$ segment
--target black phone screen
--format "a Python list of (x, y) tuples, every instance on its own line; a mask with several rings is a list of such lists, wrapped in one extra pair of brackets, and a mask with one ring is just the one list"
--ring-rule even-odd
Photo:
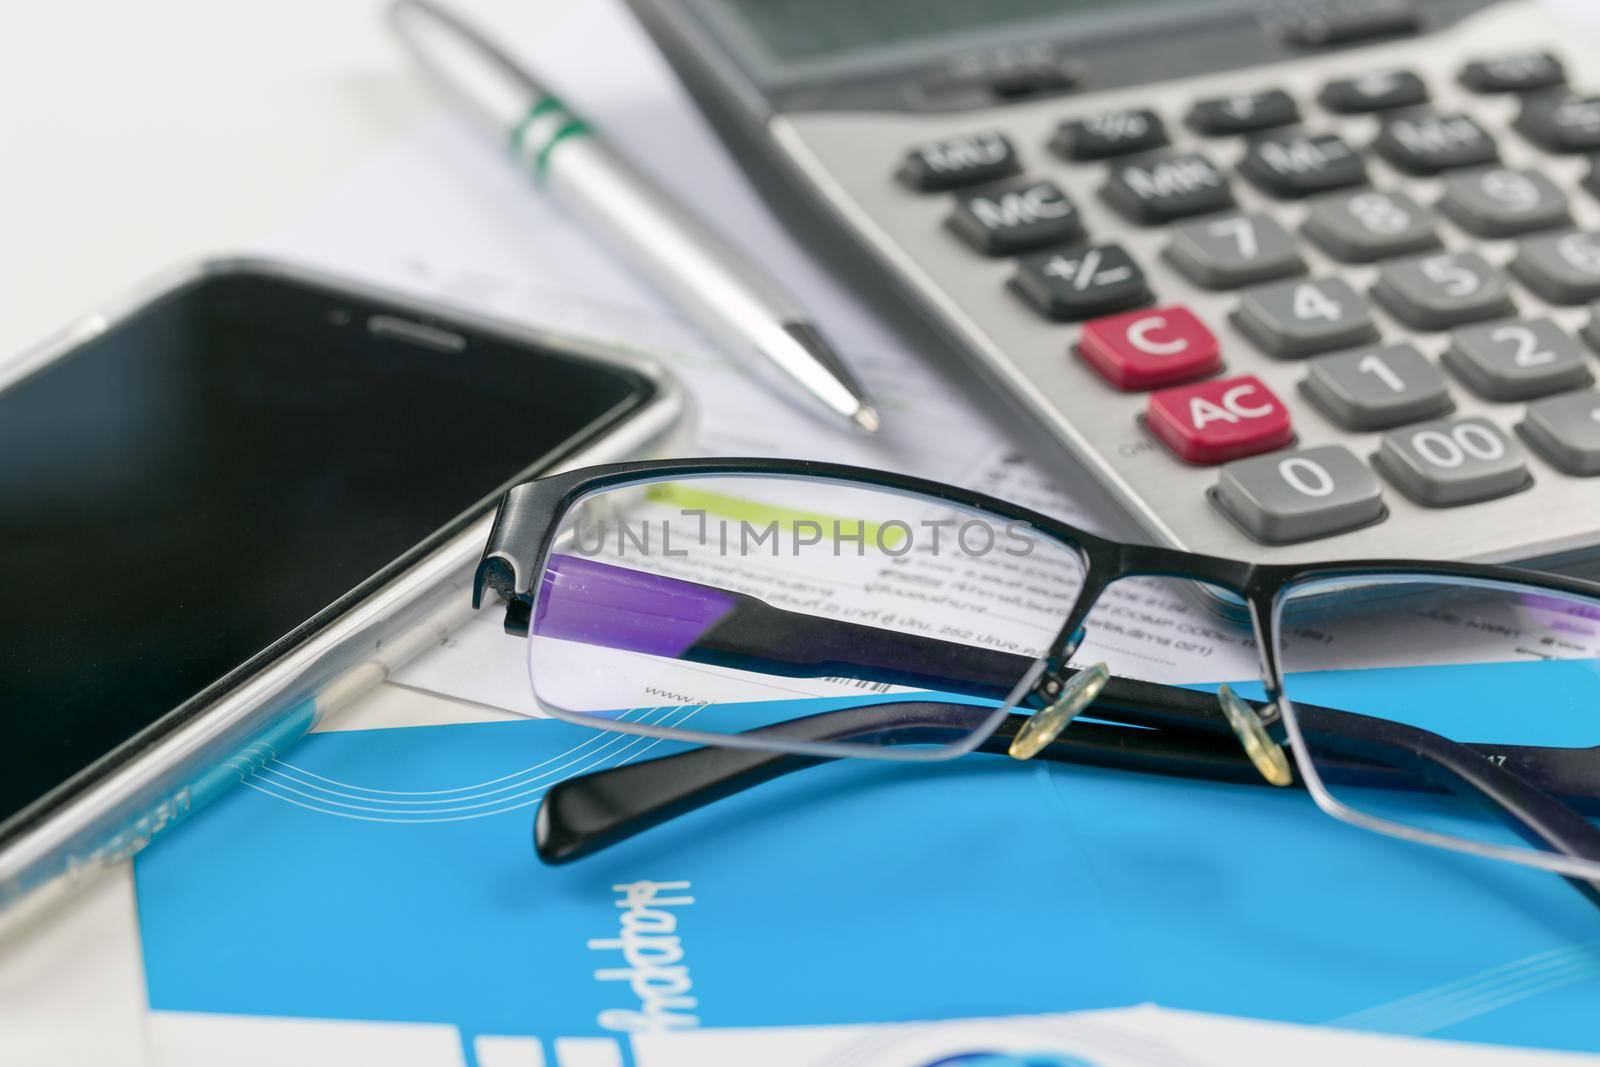
[(630, 372), (508, 341), (396, 306), (264, 272), (219, 274), (178, 288), (0, 394), (0, 824), (134, 735), (365, 585), (394, 573), (486, 511), (502, 491), (626, 415), (653, 395), (652, 382)]

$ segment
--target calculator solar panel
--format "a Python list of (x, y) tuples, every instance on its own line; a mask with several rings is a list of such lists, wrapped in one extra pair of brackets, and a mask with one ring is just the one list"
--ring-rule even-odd
[[(1600, 535), (1600, 395), (1594, 389), (1600, 341), (1600, 176), (1600, 52), (1575, 44), (1573, 31), (1536, 2), (1504, 0), (1442, 22), (1361, 28), (1325, 18), (1321, 32), (1352, 30), (1349, 43), (1280, 59), (1104, 89), (1053, 53), (1024, 68), (1047, 93), (994, 90), (994, 99), (964, 107), (828, 106), (774, 91), (758, 144), (850, 238), (855, 256), (891, 281), (885, 290), (933, 319), (971, 361), (1058, 438), (1158, 542), (1262, 561), (1375, 555), (1557, 563), (1589, 555)], [(1321, 8), (1373, 21), (1432, 12), (1428, 5), (1354, 0)], [(1000, 4), (1019, 19), (1050, 5)], [(705, 74), (685, 73), (706, 102)]]

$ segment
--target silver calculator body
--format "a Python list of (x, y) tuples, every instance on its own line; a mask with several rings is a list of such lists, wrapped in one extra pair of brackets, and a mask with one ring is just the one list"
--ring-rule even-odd
[(1418, 557), (1567, 566), (1590, 560), (1600, 539), (1600, 331), (1590, 305), (1600, 298), (1600, 199), (1590, 157), (1600, 144), (1600, 66), (1573, 28), (1536, 0), (1304, 0), (1287, 3), (996, 0), (988, 5), (862, 1), (629, 0), (726, 140), (772, 202), (878, 301), (913, 311), (1082, 463), (1149, 537), (1173, 547), (1270, 562), (1349, 557)]

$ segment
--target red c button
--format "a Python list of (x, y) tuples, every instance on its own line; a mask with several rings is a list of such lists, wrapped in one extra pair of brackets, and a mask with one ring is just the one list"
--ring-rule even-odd
[(1078, 347), (1079, 355), (1110, 383), (1124, 390), (1141, 390), (1165, 386), (1215, 372), (1222, 366), (1217, 338), (1191, 311), (1181, 305), (1123, 313), (1094, 320), (1084, 325)]

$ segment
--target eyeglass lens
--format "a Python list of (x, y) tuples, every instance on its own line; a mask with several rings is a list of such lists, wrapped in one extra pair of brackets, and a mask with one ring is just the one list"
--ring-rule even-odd
[(1020, 523), (918, 495), (844, 482), (788, 477), (734, 475), (647, 482), (603, 490), (585, 497), (564, 516), (539, 581), (528, 645), (530, 678), (541, 710), (611, 724), (726, 736), (843, 709), (908, 703), (941, 705), (942, 729), (922, 733), (877, 729), (896, 720), (889, 711), (847, 735), (814, 739), (871, 748), (910, 744), (937, 748), (955, 745), (993, 718), (1060, 632), (1084, 579), (1078, 551)]

